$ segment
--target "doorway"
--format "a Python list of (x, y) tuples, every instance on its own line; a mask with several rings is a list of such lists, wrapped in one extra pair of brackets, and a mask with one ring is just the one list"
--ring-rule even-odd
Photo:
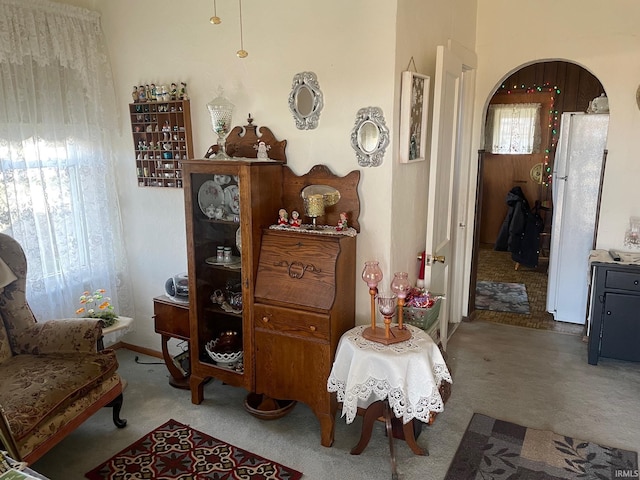
[[(469, 311), (469, 319), (556, 331), (579, 335), (583, 334), (584, 326), (555, 321), (546, 308), (548, 265), (553, 210), (550, 180), (562, 112), (586, 112), (590, 101), (605, 92), (601, 82), (584, 68), (574, 63), (561, 61), (540, 61), (525, 66), (505, 78), (490, 100), (489, 104), (541, 104), (539, 148), (528, 154), (493, 154), (486, 151), (479, 152), (478, 191), (476, 202), (476, 229), (474, 246)], [(537, 262), (527, 265), (517, 265), (509, 251), (498, 251), (494, 248), (509, 208), (506, 202), (507, 194), (515, 187), (519, 187), (532, 210), (537, 204), (542, 224), (538, 246)], [(525, 288), (529, 311), (514, 309), (507, 311), (487, 309), (486, 290), (494, 287), (499, 291), (504, 288), (519, 290)], [(483, 297), (476, 296), (476, 286), (480, 287)]]

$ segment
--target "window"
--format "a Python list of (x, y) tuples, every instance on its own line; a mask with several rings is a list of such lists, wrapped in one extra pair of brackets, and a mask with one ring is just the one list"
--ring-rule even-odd
[(511, 104), (490, 104), (487, 116), (485, 146), (486, 151), (495, 154), (526, 154), (539, 153), (541, 140), (540, 129), (540, 117), (541, 103), (515, 103)]

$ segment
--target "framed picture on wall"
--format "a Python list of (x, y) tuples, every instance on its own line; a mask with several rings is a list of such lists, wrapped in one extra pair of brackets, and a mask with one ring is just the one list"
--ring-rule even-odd
[(430, 77), (409, 71), (403, 71), (401, 81), (400, 128), (400, 147), (399, 158), (402, 163), (408, 163), (426, 160), (427, 151), (426, 138)]

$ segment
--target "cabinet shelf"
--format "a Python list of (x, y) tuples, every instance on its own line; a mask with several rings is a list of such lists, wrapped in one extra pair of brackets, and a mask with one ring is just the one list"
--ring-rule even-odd
[(136, 173), (139, 187), (150, 187), (181, 188), (183, 184), (182, 173), (182, 161), (193, 158), (193, 151), (189, 100), (178, 100), (176, 101), (136, 103), (129, 104), (129, 111), (134, 148), (134, 156), (136, 164)]

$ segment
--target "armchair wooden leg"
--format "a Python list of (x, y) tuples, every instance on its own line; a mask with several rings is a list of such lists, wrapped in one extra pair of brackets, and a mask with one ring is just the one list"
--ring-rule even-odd
[(106, 406), (112, 407), (113, 422), (117, 428), (124, 428), (127, 423), (127, 419), (120, 419), (120, 412), (123, 402), (123, 395), (122, 393)]

